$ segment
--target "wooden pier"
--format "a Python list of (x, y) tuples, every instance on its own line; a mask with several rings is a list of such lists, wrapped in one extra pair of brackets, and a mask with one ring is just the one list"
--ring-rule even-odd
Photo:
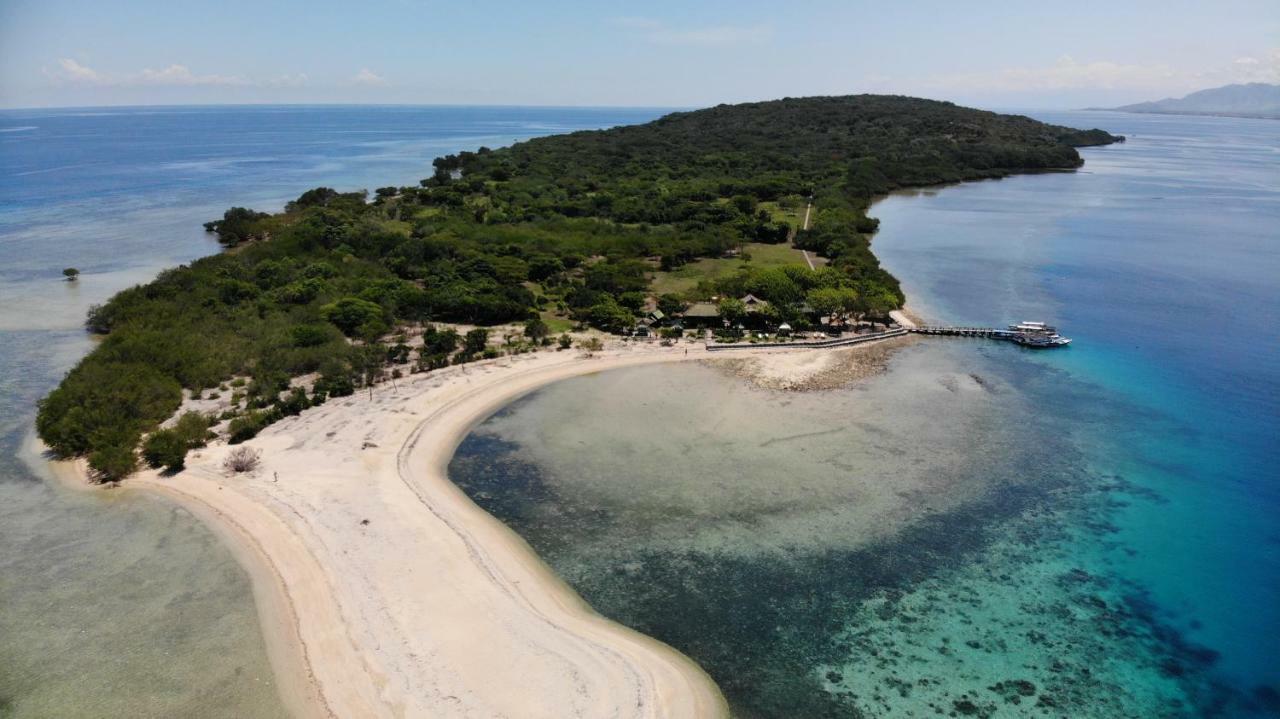
[(747, 342), (729, 343), (707, 342), (705, 346), (708, 351), (783, 348), (797, 349), (804, 348), (831, 348), (842, 347), (912, 334), (985, 338), (1013, 342), (1025, 347), (1038, 348), (1062, 347), (1070, 344), (1070, 339), (1059, 337), (1052, 327), (1047, 328), (1041, 323), (1031, 323), (1031, 331), (1027, 331), (1022, 325), (1016, 326), (1023, 329), (1000, 329), (989, 327), (947, 326), (921, 326), (899, 327), (880, 332), (835, 337), (827, 340), (807, 341), (802, 340), (783, 342)]
[(1058, 335), (1055, 329), (1038, 322), (1011, 326), (1007, 330), (987, 327), (953, 326), (927, 326), (908, 327), (905, 331), (916, 334), (967, 337), (978, 337), (1013, 342), (1024, 347), (1038, 349), (1064, 347), (1070, 344), (1071, 340)]
[(999, 339), (1011, 339), (1019, 333), (1013, 331), (987, 327), (937, 326), (919, 326), (907, 329), (908, 332), (920, 334), (971, 337), (981, 337)]
[(810, 341), (799, 340), (787, 342), (760, 342), (718, 343), (708, 342), (705, 348), (709, 351), (762, 349), (773, 349), (830, 348), (843, 347), (892, 338), (906, 335), (909, 330), (902, 328), (897, 328), (885, 331), (838, 337), (826, 340)]

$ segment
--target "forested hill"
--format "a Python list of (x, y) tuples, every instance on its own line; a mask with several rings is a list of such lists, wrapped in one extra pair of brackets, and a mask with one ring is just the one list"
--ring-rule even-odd
[[(854, 197), (867, 197), (901, 187), (1005, 175), (1030, 170), (1075, 168), (1082, 162), (1073, 147), (1107, 144), (1121, 139), (1100, 130), (1083, 131), (1045, 124), (1031, 119), (959, 107), (950, 103), (904, 97), (866, 95), (847, 97), (820, 97), (731, 105), (669, 115), (648, 124), (534, 139), (502, 150), (449, 156), (436, 162), (442, 173), (462, 169), (464, 177), (494, 179), (505, 183), (496, 195), (520, 209), (531, 207), (568, 214), (607, 216), (624, 221), (667, 221), (681, 214), (675, 207), (685, 202), (700, 202), (746, 190), (770, 196), (811, 189), (840, 190)], [(532, 203), (520, 193), (539, 190), (550, 183), (565, 193), (555, 205)]]
[[(674, 315), (690, 301), (749, 292), (767, 301), (771, 320), (805, 328), (819, 304), (853, 315), (881, 316), (904, 301), (900, 289), (869, 250), (876, 222), (865, 215), (871, 196), (897, 188), (1080, 166), (1075, 147), (1119, 140), (1100, 130), (1080, 131), (944, 103), (900, 97), (857, 96), (778, 100), (673, 114), (644, 125), (556, 136), (439, 158), (433, 175), (414, 187), (381, 187), (372, 195), (319, 188), (306, 192), (277, 215), (234, 207), (205, 227), (231, 250), (163, 273), (151, 283), (126, 290), (90, 312), (88, 328), (106, 337), (41, 404), (36, 429), (59, 456), (84, 455), (103, 479), (120, 478), (135, 469), (139, 442), (147, 435), (143, 456), (149, 464), (178, 468), (187, 449), (204, 441), (208, 421), (229, 420), (231, 441), (241, 441), (274, 420), (381, 378), (385, 371), (425, 371), (500, 351), (522, 351), (574, 323), (625, 331), (654, 306)], [(743, 264), (734, 274), (709, 277), (686, 289), (655, 296), (650, 284), (701, 258), (743, 257), (762, 244), (793, 244), (826, 258), (826, 266)], [(430, 327), (432, 321), (488, 325), (527, 321), (527, 340), (486, 348), (483, 329), (465, 338)], [(188, 417), (173, 430), (154, 431), (180, 404), (182, 387), (222, 402), (218, 418)], [(320, 377), (310, 388), (290, 389), (290, 378), (315, 371)], [(796, 216), (813, 199), (813, 227), (802, 232)]]

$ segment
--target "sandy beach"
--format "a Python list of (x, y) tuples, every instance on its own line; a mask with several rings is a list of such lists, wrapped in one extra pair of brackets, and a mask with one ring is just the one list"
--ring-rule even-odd
[[(653, 363), (704, 360), (709, 356), (699, 343), (673, 347), (622, 345), (588, 357), (577, 350), (512, 356), (409, 377), (327, 403), (277, 423), (246, 444), (261, 451), (261, 466), (249, 475), (228, 475), (221, 463), (231, 448), (219, 441), (189, 456), (186, 471), (168, 477), (149, 470), (128, 479), (121, 491), (152, 491), (172, 498), (209, 524), (231, 547), (250, 574), (272, 662), (287, 706), (298, 716), (567, 717), (727, 717), (727, 707), (717, 687), (699, 667), (675, 650), (597, 615), (542, 563), (521, 538), (474, 505), (445, 475), (457, 446), (474, 425), (511, 400), (549, 383), (582, 374)], [(823, 373), (836, 353), (777, 350), (749, 353), (768, 378), (782, 372)], [(79, 463), (53, 463), (64, 478), (83, 473)]]

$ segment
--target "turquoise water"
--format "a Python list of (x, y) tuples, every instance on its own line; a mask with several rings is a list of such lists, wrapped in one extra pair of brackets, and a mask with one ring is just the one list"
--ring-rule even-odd
[[(1280, 224), (1280, 124), (1261, 121), (1086, 113), (1046, 115), (1046, 121), (1079, 122), (1094, 119), (1132, 138), (1124, 145), (1085, 151), (1087, 174), (1045, 176), (947, 189), (924, 202), (892, 197), (875, 208), (888, 229), (876, 242), (880, 256), (944, 317), (963, 321), (1002, 321), (1042, 315), (1059, 322), (1078, 343), (1067, 352), (1044, 359), (1079, 381), (1096, 384), (1141, 422), (1120, 422), (1105, 428), (1098, 465), (1113, 468), (1166, 498), (1159, 511), (1127, 511), (1117, 520), (1122, 541), (1137, 551), (1119, 570), (1149, 588), (1161, 606), (1183, 610), (1189, 636), (1222, 650), (1220, 669), (1247, 684), (1280, 682), (1280, 472)], [(985, 310), (980, 287), (955, 288), (940, 272), (957, 254), (974, 265), (1003, 267), (1010, 298)]]
[[(564, 131), (646, 121), (661, 112), (633, 109), (411, 107), (190, 107), (0, 111), (0, 717), (269, 717), (283, 714), (268, 664), (246, 575), (214, 537), (186, 512), (162, 500), (119, 492), (82, 496), (40, 481), (19, 458), (38, 401), (92, 345), (80, 325), (89, 305), (171, 266), (218, 250), (200, 226), (233, 204), (271, 210), (317, 184), (345, 190), (411, 183), (430, 174), (432, 158), (449, 152)], [(59, 281), (63, 266), (77, 266), (83, 273), (78, 284)]]
[(1038, 318), (1058, 323), (1076, 342), (1069, 350), (1039, 353), (983, 340), (927, 339), (898, 354), (886, 374), (855, 387), (820, 395), (754, 390), (707, 367), (645, 368), (570, 380), (529, 396), (479, 426), (458, 451), (450, 475), (481, 505), (513, 526), (600, 612), (668, 642), (704, 665), (743, 717), (908, 716), (1236, 717), (1280, 714), (1280, 472), (1280, 357), (1276, 331), (1280, 304), (1280, 122), (1045, 112), (1038, 119), (1129, 134), (1126, 145), (1087, 150), (1083, 172), (1010, 178), (888, 198), (877, 205), (876, 252), (903, 281), (911, 302), (931, 320), (989, 325)]

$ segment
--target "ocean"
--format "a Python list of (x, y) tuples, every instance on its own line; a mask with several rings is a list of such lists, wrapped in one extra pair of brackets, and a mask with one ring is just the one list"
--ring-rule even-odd
[(1049, 320), (1075, 341), (1068, 350), (1036, 351), (979, 339), (925, 338), (896, 354), (885, 374), (840, 391), (800, 394), (753, 389), (708, 367), (649, 367), (582, 377), (545, 388), (496, 413), (462, 443), (450, 475), (476, 502), (512, 526), (601, 613), (669, 643), (707, 668), (740, 717), (915, 716), (1247, 717), (1280, 715), (1280, 181), (1280, 122), (1244, 119), (1031, 112), (1039, 120), (1127, 135), (1128, 143), (1081, 151), (1087, 163), (1080, 172), (1028, 175), (892, 195), (872, 208), (882, 225), (872, 247), (903, 283), (911, 307), (937, 322), (1001, 326), (1022, 320)]
[[(414, 183), (432, 173), (431, 160), (444, 154), (549, 134), (648, 121), (663, 111), (643, 109), (358, 106), (299, 106), (108, 108), (0, 111), (0, 608), (0, 717), (266, 717), (282, 715), (246, 575), (216, 538), (188, 513), (161, 499), (120, 491), (84, 495), (40, 480), (22, 459), (38, 401), (93, 344), (81, 328), (87, 307), (168, 267), (219, 251), (201, 225), (236, 204), (270, 212), (312, 187), (327, 185), (344, 191)], [(78, 283), (61, 282), (61, 270), (72, 265), (82, 271)]]

